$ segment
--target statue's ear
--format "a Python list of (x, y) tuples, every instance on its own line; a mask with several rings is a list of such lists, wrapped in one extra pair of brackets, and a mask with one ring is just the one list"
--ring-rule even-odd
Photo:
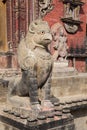
[(34, 34), (36, 29), (38, 25), (39, 24), (35, 21), (36, 22), (32, 22), (29, 27), (29, 32)]
[[(44, 21), (41, 20), (43, 19), (38, 19), (32, 22), (31, 23), (29, 27), (29, 32), (31, 33), (35, 33), (35, 31), (38, 27), (39, 24), (43, 24), (44, 22)], [(49, 24), (47, 23), (46, 22), (45, 20), (45, 23), (46, 24)]]

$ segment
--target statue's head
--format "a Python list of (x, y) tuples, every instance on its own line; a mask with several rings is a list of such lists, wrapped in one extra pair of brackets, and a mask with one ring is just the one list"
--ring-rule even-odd
[(45, 21), (41, 21), (43, 20), (39, 19), (34, 21), (30, 24), (29, 29), (29, 34), (31, 37), (34, 43), (45, 47), (48, 46), (49, 42), (50, 44), (52, 40), (52, 34), (51, 36), (50, 28), (47, 22)]

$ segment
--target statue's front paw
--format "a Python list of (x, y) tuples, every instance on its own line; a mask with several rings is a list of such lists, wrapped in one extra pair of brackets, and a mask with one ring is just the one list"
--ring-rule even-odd
[(31, 105), (31, 109), (35, 111), (41, 111), (41, 105), (38, 103), (34, 103)]
[(59, 99), (57, 98), (53, 95), (51, 95), (50, 98), (51, 101), (54, 106), (59, 105)]
[(41, 102), (42, 108), (42, 110), (45, 111), (49, 111), (54, 110), (54, 106), (51, 102), (50, 100), (44, 100)]

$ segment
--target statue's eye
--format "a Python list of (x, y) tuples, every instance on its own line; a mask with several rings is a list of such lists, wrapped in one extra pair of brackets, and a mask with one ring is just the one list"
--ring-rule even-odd
[(45, 34), (45, 31), (42, 31), (41, 34)]

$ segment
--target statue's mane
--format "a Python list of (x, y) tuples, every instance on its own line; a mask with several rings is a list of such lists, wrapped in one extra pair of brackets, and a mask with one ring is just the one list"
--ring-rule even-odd
[(35, 42), (34, 37), (34, 36), (37, 31), (37, 30), (41, 29), (42, 26), (46, 27), (45, 26), (49, 24), (47, 22), (40, 19), (33, 21), (29, 26), (28, 33), (27, 31), (26, 37), (21, 40), (20, 44), (22, 44), (28, 48), (32, 50), (37, 46), (39, 46), (43, 48), (45, 48), (43, 46)]

